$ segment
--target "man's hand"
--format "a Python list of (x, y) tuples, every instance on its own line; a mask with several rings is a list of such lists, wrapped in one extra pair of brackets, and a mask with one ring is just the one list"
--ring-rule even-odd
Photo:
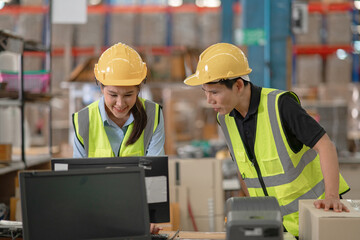
[(314, 202), (314, 206), (318, 209), (322, 208), (326, 211), (330, 210), (328, 209), (333, 209), (333, 211), (338, 212), (343, 212), (341, 211), (348, 212), (349, 212), (349, 209), (342, 203), (341, 203), (340, 199), (336, 198), (327, 198), (325, 199), (317, 200)]

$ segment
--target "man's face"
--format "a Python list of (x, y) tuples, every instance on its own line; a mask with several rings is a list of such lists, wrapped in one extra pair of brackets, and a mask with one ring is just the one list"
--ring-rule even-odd
[(121, 122), (128, 119), (130, 112), (131, 108), (135, 105), (139, 90), (138, 86), (103, 86), (102, 91), (104, 97), (106, 109), (108, 116), (115, 122)]
[(225, 85), (217, 83), (218, 84), (204, 84), (203, 83), (202, 88), (205, 93), (207, 100), (207, 101), (215, 111), (222, 115), (225, 115), (229, 113), (235, 108), (236, 104), (237, 97), (236, 96), (237, 93), (235, 83), (232, 88), (233, 89), (228, 89)]

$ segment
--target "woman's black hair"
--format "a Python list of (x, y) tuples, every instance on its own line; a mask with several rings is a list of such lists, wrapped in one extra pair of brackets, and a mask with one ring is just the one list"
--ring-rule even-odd
[[(132, 107), (131, 112), (133, 114), (134, 118), (134, 123), (133, 130), (127, 142), (126, 141), (126, 146), (130, 145), (136, 142), (140, 137), (142, 133), (146, 126), (147, 122), (147, 115), (144, 107), (142, 103), (139, 98), (140, 97), (137, 97), (135, 105)], [(140, 86), (138, 86), (138, 87), (140, 91)]]

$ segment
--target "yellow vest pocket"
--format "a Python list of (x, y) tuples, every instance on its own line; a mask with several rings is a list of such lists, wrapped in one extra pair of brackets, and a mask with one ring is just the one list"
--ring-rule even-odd
[(262, 164), (264, 168), (266, 174), (264, 175), (267, 176), (271, 176), (281, 174), (285, 173), (284, 172), (284, 170), (280, 161), (278, 158), (271, 158), (267, 159), (262, 159), (262, 161), (258, 163), (260, 164), (258, 165)]

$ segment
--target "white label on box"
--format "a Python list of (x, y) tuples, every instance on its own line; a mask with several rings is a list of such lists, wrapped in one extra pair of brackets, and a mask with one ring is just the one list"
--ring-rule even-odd
[(59, 24), (85, 24), (87, 21), (87, 1), (85, 0), (53, 0), (52, 5), (52, 23)]
[(54, 171), (67, 171), (68, 169), (68, 164), (59, 163), (55, 163), (54, 166)]
[(156, 177), (147, 177), (145, 178), (147, 194), (147, 202), (150, 203), (155, 203), (166, 202), (167, 200), (167, 181), (166, 176), (158, 176)]

